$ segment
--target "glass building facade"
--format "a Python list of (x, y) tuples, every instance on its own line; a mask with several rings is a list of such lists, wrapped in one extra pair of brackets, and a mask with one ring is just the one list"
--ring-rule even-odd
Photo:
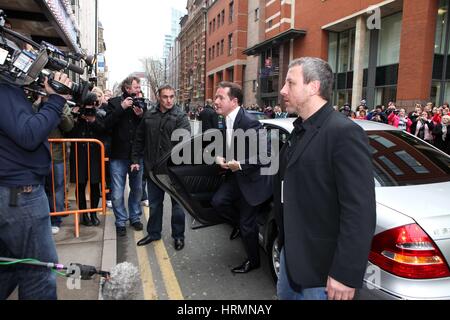
[[(363, 96), (367, 101), (370, 106), (374, 106), (396, 100), (400, 54), (401, 27), (402, 25), (402, 12), (382, 18), (382, 28), (379, 30), (368, 30), (366, 36), (364, 54), (364, 65)], [(329, 32), (328, 60), (335, 73), (335, 84), (333, 100), (333, 104), (341, 106), (345, 103), (351, 103), (352, 99), (353, 75), (353, 66), (355, 47), (355, 28), (338, 33), (334, 32)]]

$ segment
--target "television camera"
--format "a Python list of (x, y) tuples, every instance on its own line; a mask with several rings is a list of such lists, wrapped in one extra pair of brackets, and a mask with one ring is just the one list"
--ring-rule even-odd
[(65, 71), (69, 70), (81, 75), (84, 74), (84, 68), (68, 62), (69, 59), (78, 61), (82, 61), (89, 67), (95, 62), (95, 58), (81, 54), (64, 53), (56, 47), (46, 42), (39, 44), (15, 31), (9, 29), (5, 27), (5, 20), (6, 16), (0, 8), (0, 82), (12, 84), (22, 87), (30, 92), (36, 93), (40, 95), (46, 95), (43, 90), (45, 78), (48, 78), (48, 83), (56, 93), (64, 95), (72, 95), (72, 101), (68, 104), (77, 105), (81, 104), (93, 87), (88, 81), (82, 80), (78, 83), (74, 82), (71, 88), (53, 80), (53, 73), (59, 71)]

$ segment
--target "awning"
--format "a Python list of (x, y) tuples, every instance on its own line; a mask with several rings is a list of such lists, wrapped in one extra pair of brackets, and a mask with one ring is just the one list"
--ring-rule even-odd
[(0, 0), (0, 9), (3, 9), (12, 25), (13, 30), (18, 32), (30, 38), (38, 43), (45, 41), (63, 49), (65, 47), (72, 51), (80, 52), (81, 51), (77, 43), (78, 31), (74, 16), (69, 10), (66, 0), (22, 0), (18, 1), (4, 0)]
[(306, 31), (297, 29), (290, 29), (274, 37), (254, 46), (243, 51), (243, 53), (250, 56), (251, 55), (255, 55), (266, 49), (274, 46), (278, 46), (283, 43), (289, 41), (289, 40), (298, 38), (298, 37), (306, 35)]

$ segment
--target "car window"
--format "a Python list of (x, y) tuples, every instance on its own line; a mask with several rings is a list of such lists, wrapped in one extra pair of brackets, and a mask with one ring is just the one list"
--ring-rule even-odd
[(375, 178), (379, 187), (400, 186), (416, 185), (432, 183), (437, 183), (450, 181), (450, 157), (437, 149), (425, 143), (421, 140), (405, 132), (397, 131), (367, 131), (368, 136), (371, 148), (373, 160)]

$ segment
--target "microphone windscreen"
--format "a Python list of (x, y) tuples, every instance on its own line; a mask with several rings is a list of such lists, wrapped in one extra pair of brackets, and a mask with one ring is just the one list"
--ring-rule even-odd
[(110, 278), (105, 281), (102, 288), (102, 294), (103, 300), (133, 300), (137, 293), (137, 288), (139, 283), (140, 275), (138, 270), (133, 264), (126, 262), (119, 264), (112, 269), (110, 273)]

